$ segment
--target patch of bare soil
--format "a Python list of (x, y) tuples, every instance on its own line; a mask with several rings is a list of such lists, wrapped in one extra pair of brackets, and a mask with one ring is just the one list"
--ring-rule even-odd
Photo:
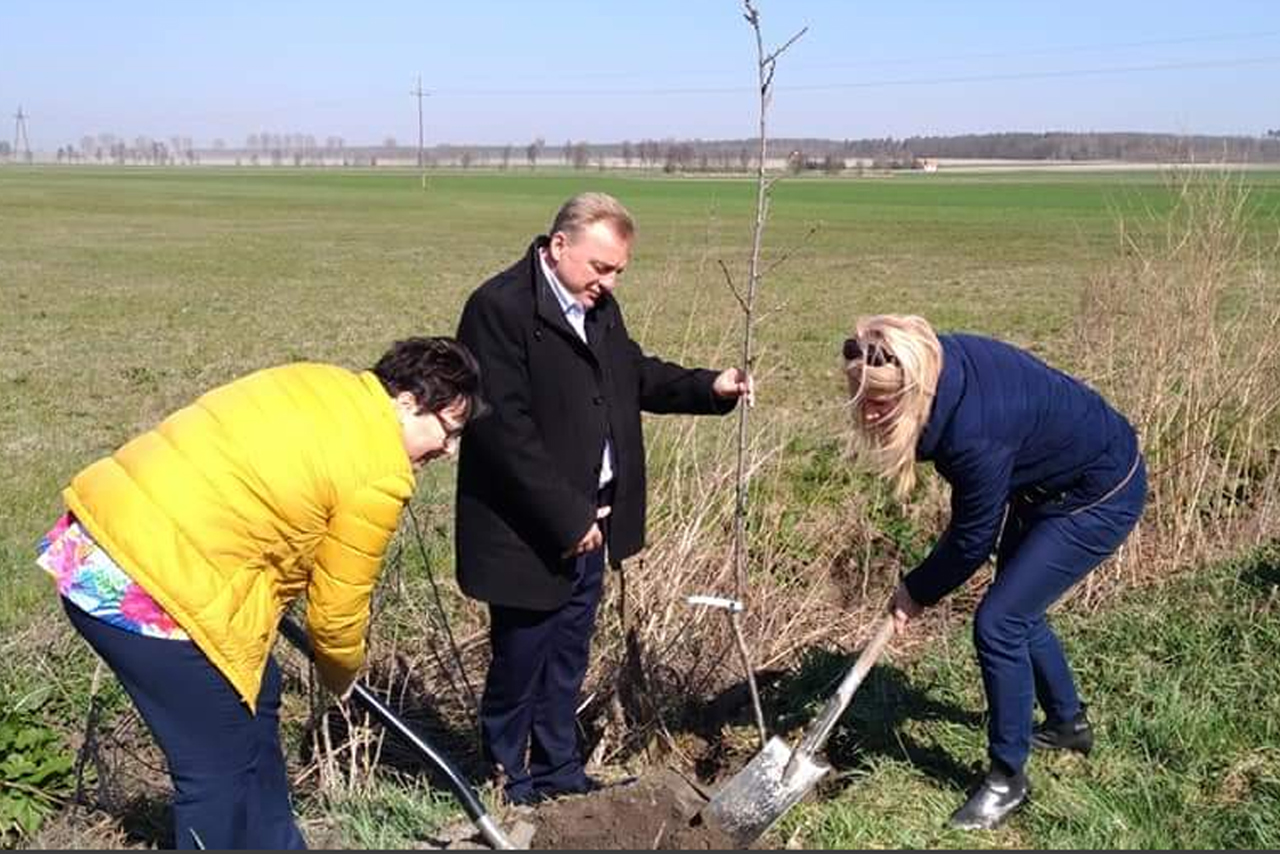
[(707, 801), (702, 793), (678, 774), (668, 770), (647, 775), (631, 783), (613, 786), (591, 794), (562, 799), (539, 807), (532, 819), (536, 827), (532, 842), (534, 849), (601, 850), (724, 850), (737, 848), (733, 840), (717, 828), (702, 822), (697, 815)]

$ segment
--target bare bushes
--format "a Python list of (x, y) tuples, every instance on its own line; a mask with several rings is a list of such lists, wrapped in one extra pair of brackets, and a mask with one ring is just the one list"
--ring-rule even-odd
[[(643, 556), (628, 562), (621, 578), (614, 573), (601, 612), (594, 669), (588, 685), (600, 702), (597, 718), (605, 730), (594, 757), (607, 763), (643, 748), (681, 752), (689, 746), (680, 734), (694, 732), (714, 741), (723, 722), (750, 727), (749, 706), (731, 627), (723, 612), (689, 607), (685, 597), (695, 594), (733, 595), (735, 580), (733, 549), (736, 462), (733, 438), (707, 419), (672, 419), (652, 432), (659, 453), (652, 471), (650, 543)], [(853, 646), (863, 639), (886, 601), (905, 549), (915, 546), (915, 520), (903, 517), (868, 480), (856, 474), (840, 442), (843, 414), (838, 404), (814, 415), (784, 412), (759, 415), (748, 451), (751, 488), (747, 526), (751, 547), (744, 631), (764, 682), (794, 664), (802, 650), (822, 646)], [(895, 540), (894, 523), (905, 529)]]
[(1082, 371), (1137, 427), (1148, 460), (1151, 489), (1146, 518), (1120, 561), (1125, 581), (1137, 582), (1171, 567), (1245, 549), (1276, 535), (1279, 520), (1277, 473), (1277, 407), (1280, 403), (1280, 302), (1276, 285), (1277, 257), (1270, 239), (1255, 228), (1249, 191), (1239, 178), (1228, 173), (1180, 172), (1169, 178), (1171, 207), (1119, 220), (1119, 257), (1089, 284), (1084, 295), (1078, 328)]

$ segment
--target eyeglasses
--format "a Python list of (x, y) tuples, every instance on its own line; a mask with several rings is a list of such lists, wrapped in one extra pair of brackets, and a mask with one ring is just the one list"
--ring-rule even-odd
[(899, 365), (899, 360), (879, 342), (872, 342), (864, 349), (862, 345), (857, 338), (847, 338), (843, 344), (843, 356), (848, 361), (864, 360), (870, 367), (878, 367), (888, 364)]
[(445, 437), (445, 442), (449, 444), (458, 441), (461, 437), (466, 425), (462, 424), (457, 425), (451, 424), (438, 412), (434, 412), (430, 413), (435, 417)]

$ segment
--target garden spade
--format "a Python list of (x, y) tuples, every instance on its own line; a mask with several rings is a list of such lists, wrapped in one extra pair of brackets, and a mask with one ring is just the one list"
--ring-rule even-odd
[[(489, 815), (477, 795), (462, 775), (448, 759), (384, 704), (359, 681), (353, 687), (353, 697), (387, 728), (401, 737), (424, 759), (441, 772), (453, 793), (483, 837), (494, 849), (507, 850), (516, 848)], [(309, 658), (313, 656), (311, 644), (306, 632), (286, 615), (280, 623), (280, 633), (294, 646)]]
[(773, 823), (802, 798), (831, 768), (814, 758), (826, 742), (836, 723), (851, 701), (855, 692), (894, 634), (894, 622), (891, 616), (884, 619), (873, 638), (844, 677), (836, 692), (825, 704), (820, 715), (810, 724), (797, 748), (793, 750), (780, 737), (772, 736), (761, 751), (712, 798), (702, 813), (741, 845), (747, 845), (764, 833)]

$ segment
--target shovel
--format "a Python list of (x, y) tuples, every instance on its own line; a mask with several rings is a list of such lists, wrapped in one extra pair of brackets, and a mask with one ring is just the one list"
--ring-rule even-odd
[(802, 799), (831, 768), (816, 760), (815, 755), (825, 744), (836, 723), (850, 703), (855, 692), (894, 634), (894, 622), (892, 616), (884, 619), (873, 638), (860, 655), (818, 717), (811, 723), (794, 752), (780, 737), (772, 736), (761, 751), (713, 797), (703, 812), (739, 845), (746, 846), (768, 830), (785, 812)]
[[(496, 850), (512, 850), (516, 848), (487, 814), (484, 806), (471, 787), (449, 760), (435, 749), (412, 728), (394, 713), (360, 682), (353, 685), (353, 697), (385, 727), (398, 735), (414, 748), (418, 754), (441, 772), (466, 813), (488, 843)], [(280, 633), (296, 648), (309, 658), (313, 657), (310, 641), (303, 629), (287, 616), (280, 622)]]

